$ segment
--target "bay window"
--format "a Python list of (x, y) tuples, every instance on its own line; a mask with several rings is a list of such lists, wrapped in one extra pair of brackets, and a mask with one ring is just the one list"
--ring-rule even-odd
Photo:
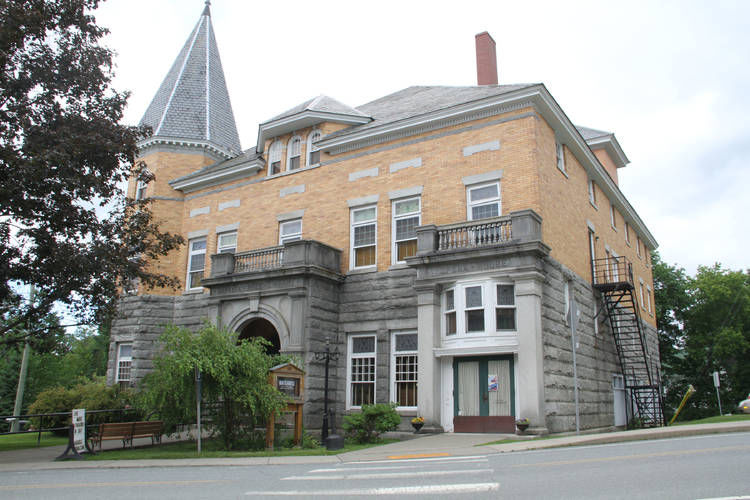
[(515, 285), (508, 283), (499, 283), (493, 280), (456, 284), (454, 287), (443, 292), (442, 306), (443, 323), (442, 328), (444, 336), (452, 338), (464, 336), (504, 334), (515, 332), (517, 328), (517, 320), (515, 296)]

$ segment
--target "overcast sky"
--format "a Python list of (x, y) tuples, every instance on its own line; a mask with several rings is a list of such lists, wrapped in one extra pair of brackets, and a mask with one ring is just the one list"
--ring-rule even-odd
[[(487, 30), (497, 42), (500, 83), (544, 83), (574, 123), (613, 132), (632, 163), (619, 171), (621, 188), (659, 243), (662, 257), (693, 274), (697, 266), (720, 262), (731, 269), (747, 269), (750, 233), (750, 60), (750, 1), (654, 1), (650, 2), (528, 1), (451, 2), (402, 0), (371, 3), (347, 1), (261, 2), (242, 0), (214, 0), (211, 7), (213, 24), (243, 149), (254, 146), (259, 123), (318, 94), (325, 94), (354, 107), (412, 85), (476, 85), (474, 34)], [(112, 31), (106, 43), (117, 52), (116, 89), (132, 91), (126, 122), (137, 124), (203, 10), (203, 0), (107, 0), (96, 13), (98, 22)]]

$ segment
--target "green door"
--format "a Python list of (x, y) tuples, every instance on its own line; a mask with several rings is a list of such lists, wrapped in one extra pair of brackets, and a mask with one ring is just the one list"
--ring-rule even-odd
[(454, 361), (454, 425), (457, 432), (489, 431), (490, 428), (495, 428), (502, 423), (503, 428), (512, 423), (515, 412), (514, 397), (515, 392), (514, 387), (513, 360), (512, 355), (487, 357), (457, 358)]

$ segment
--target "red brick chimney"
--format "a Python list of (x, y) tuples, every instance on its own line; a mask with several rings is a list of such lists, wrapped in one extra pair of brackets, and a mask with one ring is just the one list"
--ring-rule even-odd
[(475, 35), (476, 42), (477, 78), (477, 85), (492, 85), (498, 83), (497, 63), (496, 52), (496, 45), (494, 40), (487, 31)]

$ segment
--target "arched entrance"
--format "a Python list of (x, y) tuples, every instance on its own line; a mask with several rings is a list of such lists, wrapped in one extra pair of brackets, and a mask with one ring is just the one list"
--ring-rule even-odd
[(250, 339), (256, 337), (261, 337), (268, 341), (271, 345), (267, 347), (267, 354), (279, 354), (281, 346), (279, 336), (273, 324), (268, 320), (261, 318), (255, 318), (243, 326), (239, 334), (238, 340)]

